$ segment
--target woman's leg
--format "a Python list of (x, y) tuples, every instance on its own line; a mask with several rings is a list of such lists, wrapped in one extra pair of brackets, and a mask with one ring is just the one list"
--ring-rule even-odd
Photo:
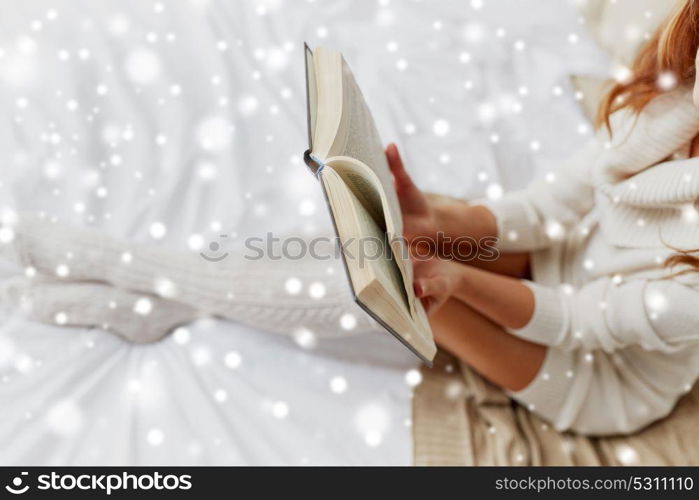
[(456, 299), (450, 299), (429, 318), (436, 341), (440, 346), (473, 368), (486, 378), (498, 385), (512, 391), (517, 391), (526, 387), (535, 377), (544, 361), (547, 351), (547, 347), (515, 337), (496, 324)]
[(492, 261), (487, 261), (479, 259), (472, 260), (465, 263), (481, 269), (503, 275), (525, 279), (530, 278), (530, 253), (504, 253), (499, 255), (497, 259)]

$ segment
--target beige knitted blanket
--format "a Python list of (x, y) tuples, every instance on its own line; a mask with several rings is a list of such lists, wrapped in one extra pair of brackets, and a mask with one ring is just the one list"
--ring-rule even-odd
[(546, 466), (573, 465), (587, 466), (596, 465), (699, 465), (699, 384), (683, 398), (670, 416), (633, 435), (613, 437), (594, 438), (556, 431), (543, 420), (511, 400), (505, 393), (447, 354), (440, 352), (432, 369), (422, 368), (423, 381), (415, 389), (413, 397), (413, 431), (414, 461), (416, 465), (538, 465)]

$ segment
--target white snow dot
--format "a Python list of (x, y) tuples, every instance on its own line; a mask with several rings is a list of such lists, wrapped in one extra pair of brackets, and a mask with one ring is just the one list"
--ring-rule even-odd
[(484, 38), (485, 34), (485, 28), (481, 25), (476, 23), (472, 23), (465, 26), (463, 32), (465, 37), (467, 41), (474, 43), (479, 43)]
[(678, 80), (676, 76), (673, 72), (669, 71), (664, 72), (660, 73), (657, 83), (661, 90), (668, 91), (673, 89), (678, 85)]
[(669, 308), (669, 303), (667, 297), (661, 292), (657, 290), (652, 290), (646, 293), (646, 306), (653, 312), (659, 314), (664, 312)]
[(239, 352), (235, 351), (230, 351), (225, 354), (224, 358), (224, 362), (226, 366), (230, 369), (235, 369), (239, 368), (242, 362), (242, 357)]
[(214, 393), (214, 398), (217, 402), (221, 403), (225, 402), (228, 398), (228, 396), (227, 392), (223, 389), (217, 389)]
[(292, 336), (297, 345), (305, 349), (311, 349), (315, 347), (317, 343), (316, 335), (310, 330), (302, 327), (295, 330), (292, 334)]
[(500, 184), (492, 183), (486, 189), (486, 196), (492, 200), (496, 200), (502, 197), (503, 193), (503, 188)]
[(167, 234), (167, 229), (165, 225), (161, 222), (155, 222), (151, 224), (149, 230), (150, 236), (154, 239), (161, 239)]
[(303, 286), (301, 281), (298, 278), (292, 277), (287, 279), (284, 286), (287, 293), (291, 295), (298, 295), (301, 291)]
[(434, 134), (439, 136), (443, 136), (449, 133), (450, 129), (450, 123), (445, 120), (441, 119), (433, 122), (433, 130)]
[(624, 65), (620, 65), (615, 68), (613, 72), (613, 77), (617, 82), (622, 84), (627, 83), (633, 78), (633, 74), (630, 68)]
[(56, 161), (50, 160), (44, 164), (43, 168), (44, 176), (49, 179), (55, 179), (61, 176), (62, 171), (62, 167), (60, 163)]
[(271, 47), (266, 52), (265, 63), (268, 69), (272, 71), (277, 71), (284, 68), (288, 64), (289, 60), (287, 53), (282, 48), (276, 47)]
[(108, 29), (110, 33), (116, 36), (121, 36), (125, 34), (130, 28), (130, 19), (126, 15), (120, 14), (116, 14), (109, 19), (108, 24)]
[(418, 385), (422, 382), (422, 375), (418, 369), (411, 369), (406, 373), (405, 378), (406, 383), (411, 387), (414, 387)]
[(288, 404), (282, 401), (276, 401), (272, 406), (272, 414), (275, 418), (282, 419), (286, 418), (289, 413), (289, 408)]
[(238, 109), (243, 116), (249, 116), (253, 114), (257, 109), (259, 105), (258, 99), (253, 96), (245, 96), (239, 100), (238, 105)]
[(211, 353), (209, 349), (204, 346), (200, 346), (193, 350), (191, 356), (192, 360), (196, 366), (203, 366), (208, 364), (211, 360)]
[(354, 417), (354, 425), (357, 432), (366, 439), (367, 435), (374, 436), (372, 442), (380, 443), (380, 438), (388, 429), (390, 422), (390, 417), (385, 407), (377, 403), (367, 403), (359, 408)]
[(221, 116), (212, 116), (206, 118), (199, 123), (196, 134), (199, 145), (205, 150), (210, 151), (220, 151), (225, 149), (229, 146), (232, 133), (233, 133), (233, 127), (227, 119)]
[(334, 376), (330, 381), (330, 385), (331, 391), (337, 394), (342, 394), (347, 390), (348, 386), (347, 380), (343, 377), (339, 376)]
[(152, 446), (160, 446), (164, 441), (165, 436), (162, 430), (157, 428), (153, 428), (148, 431), (147, 436), (147, 442)]
[(77, 404), (69, 400), (63, 400), (53, 405), (49, 410), (46, 417), (46, 422), (51, 431), (61, 436), (66, 436), (73, 435), (80, 431), (83, 427), (84, 421), (84, 416)]
[(546, 222), (545, 230), (546, 228), (546, 234), (553, 240), (558, 240), (562, 239), (565, 233), (564, 227), (557, 221), (553, 220), (550, 220)]
[(692, 224), (696, 224), (699, 220), (699, 212), (694, 204), (687, 204), (682, 209), (682, 218), (685, 223)]
[(324, 284), (319, 282), (314, 282), (309, 285), (309, 297), (316, 299), (320, 299), (324, 297), (326, 293), (326, 288)]
[(188, 328), (184, 327), (178, 327), (173, 333), (173, 338), (176, 343), (180, 345), (184, 345), (188, 343), (191, 338), (191, 334)]
[(218, 174), (218, 169), (217, 165), (211, 162), (207, 161), (201, 161), (197, 166), (197, 173), (200, 179), (207, 182), (212, 180), (216, 178)]
[(383, 436), (381, 432), (375, 431), (370, 431), (364, 434), (364, 438), (367, 445), (371, 447), (376, 447), (380, 445), (383, 440)]
[(177, 287), (175, 283), (169, 279), (164, 277), (159, 277), (154, 280), (154, 289), (158, 295), (167, 298), (171, 298), (177, 296)]
[(497, 117), (498, 111), (496, 107), (492, 103), (488, 102), (483, 102), (478, 105), (477, 110), (477, 114), (480, 121), (487, 124), (491, 122)]
[(341, 316), (340, 321), (340, 325), (343, 330), (352, 330), (356, 327), (357, 323), (357, 319), (354, 315), (350, 313), (346, 313)]
[(62, 277), (67, 277), (70, 273), (69, 267), (67, 265), (63, 264), (59, 264), (56, 268), (55, 272), (57, 276)]
[(299, 205), (299, 211), (300, 215), (305, 216), (310, 216), (314, 214), (316, 210), (316, 205), (314, 201), (309, 199), (300, 201), (302, 202)]
[(128, 252), (124, 252), (123, 254), (122, 252), (120, 259), (122, 263), (127, 264), (132, 262), (133, 258), (132, 254)]
[(152, 302), (149, 298), (145, 297), (140, 297), (135, 303), (133, 307), (134, 312), (140, 315), (148, 315), (152, 310), (153, 306)]
[(190, 250), (197, 252), (203, 248), (204, 244), (204, 237), (199, 234), (193, 234), (188, 237), (187, 243)]
[(6, 244), (12, 242), (14, 239), (15, 235), (14, 231), (11, 227), (7, 226), (4, 226), (0, 227), (0, 243)]
[(627, 466), (637, 464), (639, 458), (637, 452), (631, 447), (627, 445), (619, 445), (616, 451), (616, 455), (618, 459), (623, 465)]
[(130, 53), (126, 61), (125, 66), (126, 74), (134, 83), (144, 85), (151, 84), (160, 76), (161, 70), (161, 63), (157, 54), (150, 49), (142, 48), (138, 48)]
[(55, 314), (54, 319), (55, 323), (59, 325), (65, 325), (68, 321), (68, 315), (64, 312), (59, 312)]

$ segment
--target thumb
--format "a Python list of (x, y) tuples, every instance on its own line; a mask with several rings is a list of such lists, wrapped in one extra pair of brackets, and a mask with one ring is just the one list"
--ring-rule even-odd
[(386, 149), (386, 154), (389, 166), (399, 188), (400, 187), (405, 187), (414, 186), (411, 178), (405, 169), (403, 162), (397, 147), (394, 143), (390, 143)]

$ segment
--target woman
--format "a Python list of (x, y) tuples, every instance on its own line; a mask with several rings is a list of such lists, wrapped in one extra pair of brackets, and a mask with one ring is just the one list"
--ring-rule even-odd
[[(510, 393), (513, 397), (560, 428), (591, 434), (630, 433), (668, 414), (682, 394), (690, 389), (699, 374), (699, 273), (699, 259), (692, 250), (699, 247), (699, 215), (693, 205), (699, 194), (699, 84), (694, 84), (699, 43), (699, 1), (686, 0), (649, 42), (634, 63), (631, 81), (617, 84), (601, 105), (598, 137), (557, 172), (523, 190), (494, 201), (436, 205), (412, 183), (393, 144), (387, 150), (401, 204), (407, 239), (468, 236), (477, 239), (497, 237), (500, 259), (468, 266), (453, 259), (416, 260), (414, 289), (427, 308), (438, 344)], [(442, 242), (439, 254), (449, 256), (452, 249)]]

